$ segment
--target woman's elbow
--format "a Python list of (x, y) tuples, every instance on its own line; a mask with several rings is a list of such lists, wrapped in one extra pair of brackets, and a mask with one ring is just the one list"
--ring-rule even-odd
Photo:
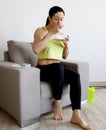
[(33, 46), (32, 49), (34, 53), (38, 54), (39, 53), (38, 49)]
[(38, 50), (33, 48), (33, 52), (37, 54), (40, 52)]
[(39, 53), (38, 50), (34, 45), (33, 43), (32, 49), (34, 53), (38, 54)]
[(63, 57), (63, 59), (67, 59), (68, 55), (63, 55), (62, 59)]

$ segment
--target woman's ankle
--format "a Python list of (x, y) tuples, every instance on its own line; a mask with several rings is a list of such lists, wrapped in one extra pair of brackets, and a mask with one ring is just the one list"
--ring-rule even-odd
[(61, 100), (55, 100), (54, 103), (55, 106), (61, 106)]
[(54, 119), (57, 120), (63, 120), (62, 109), (61, 100), (55, 100), (54, 105)]
[(80, 109), (76, 109), (74, 110), (73, 111), (72, 118), (71, 119), (71, 123), (77, 124), (82, 128), (85, 130), (91, 130), (91, 128), (83, 119), (80, 115)]

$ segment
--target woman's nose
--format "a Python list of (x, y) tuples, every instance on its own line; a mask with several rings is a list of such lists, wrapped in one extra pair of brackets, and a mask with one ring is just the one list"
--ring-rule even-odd
[(58, 20), (58, 24), (61, 24), (62, 23), (61, 20)]

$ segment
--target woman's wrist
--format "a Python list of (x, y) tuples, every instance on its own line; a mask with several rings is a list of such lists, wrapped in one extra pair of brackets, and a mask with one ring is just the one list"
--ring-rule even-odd
[(69, 48), (68, 45), (65, 45), (65, 49), (68, 49)]

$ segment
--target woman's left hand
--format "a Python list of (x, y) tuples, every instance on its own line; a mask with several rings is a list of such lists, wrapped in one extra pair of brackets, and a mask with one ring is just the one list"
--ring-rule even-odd
[(69, 35), (68, 35), (62, 40), (66, 48), (67, 46), (68, 48), (69, 39)]

